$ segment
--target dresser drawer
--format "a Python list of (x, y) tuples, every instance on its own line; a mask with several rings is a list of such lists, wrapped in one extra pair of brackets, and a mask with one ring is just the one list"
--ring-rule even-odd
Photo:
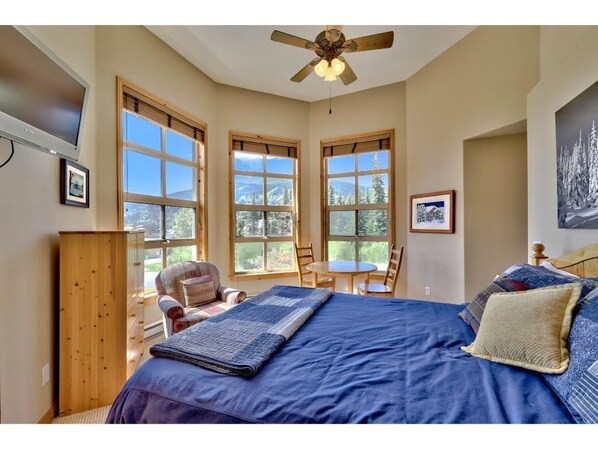
[(127, 333), (127, 357), (139, 344), (143, 345), (144, 337), (144, 327), (143, 320), (138, 320), (130, 328)]
[(132, 332), (132, 328), (136, 323), (144, 325), (143, 313), (144, 309), (143, 299), (140, 299), (130, 304), (127, 310), (127, 332), (128, 334)]

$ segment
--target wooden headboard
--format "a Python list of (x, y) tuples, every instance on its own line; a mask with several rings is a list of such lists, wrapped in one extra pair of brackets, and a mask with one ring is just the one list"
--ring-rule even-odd
[(549, 258), (543, 254), (544, 246), (540, 243), (536, 243), (531, 247), (534, 252), (530, 257), (532, 264), (539, 265), (545, 260), (549, 262), (557, 268), (574, 274), (581, 277), (598, 277), (598, 243), (591, 244), (576, 251), (557, 257)]

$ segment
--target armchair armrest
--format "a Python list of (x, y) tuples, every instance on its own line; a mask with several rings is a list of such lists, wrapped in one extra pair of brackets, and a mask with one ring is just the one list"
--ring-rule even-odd
[(159, 295), (157, 299), (157, 303), (164, 316), (172, 320), (184, 317), (184, 310), (180, 303), (175, 299), (168, 295)]
[(238, 304), (242, 302), (246, 299), (246, 292), (228, 287), (220, 286), (217, 292), (217, 299), (232, 305)]

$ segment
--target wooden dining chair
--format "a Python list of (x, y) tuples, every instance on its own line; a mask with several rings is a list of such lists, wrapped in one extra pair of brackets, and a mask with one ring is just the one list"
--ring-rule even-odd
[(313, 287), (313, 276), (316, 276), (317, 282), (317, 286), (320, 288), (324, 288), (329, 287), (335, 290), (335, 277), (318, 277), (317, 273), (313, 273), (306, 269), (307, 265), (315, 261), (313, 253), (313, 247), (310, 241), (308, 246), (301, 247), (294, 243), (299, 279), (299, 284), (303, 287)]
[(384, 278), (383, 283), (372, 283), (368, 281), (359, 284), (358, 288), (358, 292), (360, 295), (394, 297), (394, 292), (399, 275), (404, 249), (401, 245), (399, 249), (395, 249), (395, 245), (393, 244), (390, 251), (390, 256), (388, 266)]

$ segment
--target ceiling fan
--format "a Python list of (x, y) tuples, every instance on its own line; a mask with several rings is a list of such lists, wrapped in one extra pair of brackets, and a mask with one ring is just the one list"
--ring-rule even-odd
[(338, 75), (346, 86), (358, 79), (346, 59), (340, 54), (389, 48), (393, 45), (394, 35), (393, 31), (370, 35), (347, 40), (342, 31), (343, 27), (339, 25), (328, 25), (326, 29), (317, 35), (315, 39), (311, 41), (276, 30), (271, 34), (271, 40), (315, 51), (317, 57), (310, 62), (292, 77), (290, 81), (301, 82), (313, 71), (320, 77), (324, 77), (326, 81), (334, 81)]

